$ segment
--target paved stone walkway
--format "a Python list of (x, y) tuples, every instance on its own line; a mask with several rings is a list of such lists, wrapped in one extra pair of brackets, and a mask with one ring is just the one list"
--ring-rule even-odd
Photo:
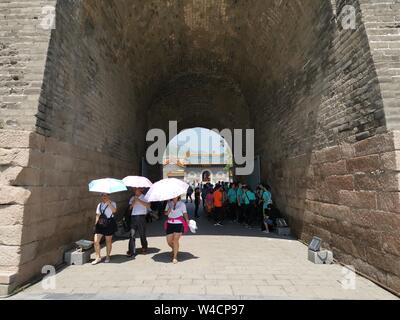
[(119, 240), (114, 243), (112, 260), (110, 264), (74, 266), (67, 267), (57, 273), (56, 290), (48, 291), (43, 290), (39, 282), (10, 299), (229, 299), (395, 299), (397, 298), (364, 278), (357, 276), (355, 290), (345, 290), (340, 282), (344, 279), (343, 268), (338, 265), (315, 265), (307, 261), (307, 247), (294, 239), (283, 239), (273, 235), (269, 236), (262, 233), (258, 230), (249, 230), (237, 225), (229, 224), (222, 227), (214, 227), (205, 219), (199, 219), (199, 234), (184, 236), (181, 243), (180, 263), (176, 265), (170, 264), (170, 250), (166, 243), (161, 223), (156, 221), (149, 226), (149, 235), (150, 253), (146, 256), (140, 255), (134, 260), (128, 260), (124, 255), (127, 248), (127, 240)]

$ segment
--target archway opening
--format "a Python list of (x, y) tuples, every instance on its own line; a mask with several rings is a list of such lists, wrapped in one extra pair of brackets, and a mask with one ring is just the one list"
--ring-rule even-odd
[(215, 184), (220, 181), (227, 182), (233, 181), (233, 156), (231, 148), (228, 142), (218, 133), (212, 130), (199, 127), (183, 130), (170, 141), (163, 155), (163, 178), (177, 178), (185, 181), (193, 186), (198, 186), (205, 183), (210, 183)]

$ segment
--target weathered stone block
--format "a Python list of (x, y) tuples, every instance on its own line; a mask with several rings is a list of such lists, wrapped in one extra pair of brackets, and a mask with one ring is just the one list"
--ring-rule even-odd
[(21, 245), (21, 243), (22, 225), (13, 225), (11, 226), (0, 226), (0, 245), (17, 246)]
[(340, 191), (339, 194), (339, 202), (341, 205), (345, 205), (350, 207), (359, 208), (376, 209), (377, 207), (377, 198), (376, 200), (377, 195), (376, 192), (369, 192), (349, 191)]
[(347, 160), (347, 167), (349, 171), (350, 172), (354, 173), (359, 172), (372, 172), (380, 169), (381, 167), (380, 159), (379, 155), (372, 155), (370, 156), (360, 157), (352, 159)]
[(368, 139), (359, 142), (354, 145), (355, 154), (357, 157), (387, 152), (394, 151), (394, 145), (392, 135), (388, 134), (384, 134), (382, 135), (378, 135)]
[(400, 151), (394, 151), (392, 152), (388, 152), (381, 155), (382, 165), (382, 169), (385, 170), (389, 170), (400, 171)]
[(347, 168), (346, 161), (342, 160), (341, 160), (337, 162), (327, 163), (322, 164), (317, 172), (318, 174), (323, 176), (340, 175), (346, 175), (348, 171)]
[(21, 204), (25, 204), (28, 200), (31, 195), (30, 191), (24, 188), (8, 186), (0, 186), (0, 204), (3, 205)]
[(400, 191), (400, 176), (394, 173), (390, 173), (381, 172), (383, 173), (369, 174), (356, 174), (354, 177), (355, 185), (355, 189), (358, 190), (384, 191), (390, 191), (388, 192), (396, 191)]
[(400, 213), (400, 193), (398, 192), (386, 192), (384, 193), (379, 193), (377, 197), (378, 203), (378, 209), (383, 211)]
[(20, 247), (18, 246), (8, 246), (0, 245), (0, 266), (7, 267), (14, 267), (19, 265), (20, 261)]
[(351, 175), (347, 175), (345, 176), (330, 176), (325, 179), (326, 184), (331, 188), (335, 190), (354, 190), (354, 177)]

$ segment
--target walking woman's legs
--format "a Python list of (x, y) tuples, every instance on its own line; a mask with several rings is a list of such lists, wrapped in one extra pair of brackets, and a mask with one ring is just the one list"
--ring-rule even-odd
[(171, 234), (167, 235), (167, 242), (170, 247), (171, 247), (172, 251), (174, 250), (174, 234)]
[(128, 255), (130, 256), (134, 256), (136, 253), (136, 243), (135, 245), (136, 239), (136, 231), (137, 227), (136, 226), (132, 224), (130, 233), (130, 237), (128, 247)]
[(101, 259), (100, 250), (100, 243), (103, 236), (100, 234), (95, 234), (94, 240), (94, 244), (96, 255), (96, 259)]
[(110, 258), (112, 247), (112, 240), (113, 236), (108, 236), (104, 237), (106, 238), (106, 248), (107, 258)]
[(180, 237), (183, 235), (180, 233), (174, 233), (173, 238), (173, 255), (174, 263), (177, 258), (179, 250), (179, 243)]

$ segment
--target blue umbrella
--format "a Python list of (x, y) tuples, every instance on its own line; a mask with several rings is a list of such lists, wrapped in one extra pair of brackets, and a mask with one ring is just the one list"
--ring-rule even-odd
[(103, 179), (95, 180), (89, 183), (89, 191), (92, 192), (105, 193), (110, 194), (123, 191), (127, 191), (127, 189), (122, 180), (115, 179), (111, 178), (107, 178)]

